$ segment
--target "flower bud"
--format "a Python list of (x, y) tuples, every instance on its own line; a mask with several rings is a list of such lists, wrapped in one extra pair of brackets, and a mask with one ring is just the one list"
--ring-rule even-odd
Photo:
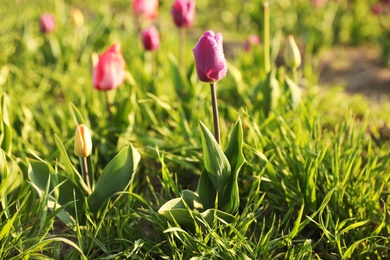
[(91, 154), (92, 150), (92, 142), (90, 133), (88, 127), (82, 124), (78, 125), (77, 125), (76, 129), (74, 147), (74, 152), (76, 156), (81, 157), (87, 157)]
[(190, 27), (193, 23), (195, 12), (195, 0), (176, 0), (173, 5), (171, 10), (171, 14), (176, 25), (176, 26), (180, 28), (185, 27)]
[(251, 34), (251, 36), (250, 34), (244, 43), (244, 47), (243, 45), (245, 51), (250, 51), (250, 50), (252, 46), (256, 46), (260, 44), (260, 40), (259, 36), (255, 34)]
[(158, 9), (159, 1), (157, 0), (133, 0), (132, 5), (133, 13), (137, 16), (139, 16), (152, 21), (156, 19), (158, 14)]
[(160, 44), (160, 38), (159, 33), (155, 27), (153, 26), (150, 27), (142, 32), (142, 42), (145, 50), (150, 51), (154, 51), (158, 49)]
[(122, 55), (121, 44), (114, 44), (100, 56), (97, 63), (94, 67), (93, 76), (93, 84), (96, 89), (105, 91), (117, 88), (124, 81), (125, 77), (125, 62)]
[(284, 60), (286, 65), (291, 68), (296, 68), (300, 66), (301, 62), (301, 58), (299, 49), (294, 39), (293, 34), (292, 36), (291, 34), (287, 36), (287, 41), (284, 48)]
[(49, 33), (55, 30), (56, 25), (54, 16), (48, 13), (44, 13), (40, 18), (40, 27), (41, 31), (45, 33)]
[(223, 38), (221, 33), (214, 34), (214, 32), (210, 30), (205, 32), (200, 38), (196, 46), (193, 50), (196, 66), (197, 73), (199, 80), (204, 82), (211, 83), (215, 82), (226, 76), (227, 70), (226, 62), (223, 50)]
[(79, 28), (79, 27), (83, 26), (84, 22), (84, 17), (80, 9), (74, 8), (71, 12), (71, 17), (72, 23), (75, 28)]

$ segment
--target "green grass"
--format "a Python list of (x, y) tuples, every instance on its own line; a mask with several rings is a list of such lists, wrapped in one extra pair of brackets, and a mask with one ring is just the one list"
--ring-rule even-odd
[[(164, 3), (160, 11), (159, 25), (162, 41), (161, 49), (154, 56), (144, 53), (134, 28), (128, 1), (103, 1), (100, 6), (91, 1), (73, 3), (86, 14), (86, 24), (75, 32), (70, 23), (71, 3), (56, 1), (47, 6), (42, 2), (35, 5), (27, 1), (8, 1), (1, 11), (0, 34), (0, 97), (0, 259), (295, 259), (386, 259), (390, 258), (389, 223), (390, 141), (386, 124), (390, 124), (390, 106), (385, 103), (374, 105), (363, 97), (347, 95), (337, 86), (326, 90), (314, 84), (318, 74), (314, 68), (299, 71), (303, 84), (301, 102), (292, 109), (290, 91), (283, 83), (288, 70), (273, 65), (282, 93), (266, 118), (264, 111), (267, 93), (264, 89), (267, 74), (264, 70), (262, 49), (258, 45), (250, 54), (239, 51), (229, 60), (228, 75), (217, 84), (223, 149), (226, 148), (232, 126), (240, 117), (244, 135), (243, 149), (245, 163), (239, 174), (240, 207), (232, 223), (216, 217), (213, 224), (199, 218), (193, 230), (165, 220), (157, 211), (167, 201), (180, 197), (181, 191), (187, 189), (194, 191), (204, 166), (199, 120), (211, 129), (212, 124), (209, 86), (198, 81), (193, 63), (192, 50), (203, 31), (199, 28), (218, 29), (232, 39), (242, 24), (257, 26), (247, 20), (256, 10), (240, 17), (238, 28), (229, 26), (229, 13), (213, 27), (212, 15), (206, 13), (207, 5), (200, 0), (198, 9), (199, 27), (187, 31), (185, 68), (180, 68), (176, 57), (178, 45), (176, 30), (170, 21), (168, 4)], [(105, 167), (123, 147), (131, 143), (142, 154), (133, 183), (94, 215), (85, 207), (85, 219), (77, 219), (74, 226), (66, 226), (57, 216), (63, 208), (52, 211), (48, 205), (62, 184), (52, 190), (48, 184), (44, 193), (38, 195), (29, 178), (30, 162), (39, 158), (53, 168), (56, 173), (66, 172), (69, 168), (56, 142), (62, 141), (74, 169), (80, 169), (80, 164), (73, 152), (75, 125), (70, 104), (74, 104), (91, 130), (94, 148), (90, 163), (94, 176), (99, 176)], [(126, 65), (126, 81), (109, 96), (114, 103), (113, 118), (109, 119), (104, 95), (92, 88), (90, 57), (93, 51), (100, 53), (114, 42), (121, 42)], [(38, 31), (38, 16), (46, 10), (58, 16), (58, 31), (46, 37)], [(75, 200), (63, 206), (77, 210)], [(209, 5), (218, 10), (223, 9), (214, 1)], [(229, 6), (236, 6), (232, 13), (241, 9), (230, 0)], [(279, 7), (270, 6), (276, 17)], [(277, 49), (278, 42), (274, 41), (273, 50)]]

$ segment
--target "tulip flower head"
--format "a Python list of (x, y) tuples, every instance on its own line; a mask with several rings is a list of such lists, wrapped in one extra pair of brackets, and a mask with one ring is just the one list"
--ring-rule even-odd
[(84, 18), (83, 14), (80, 9), (74, 8), (71, 12), (71, 17), (72, 23), (75, 28), (79, 28), (79, 27), (83, 26), (84, 22)]
[(287, 66), (291, 68), (296, 68), (300, 66), (301, 62), (301, 57), (299, 49), (294, 39), (293, 34), (292, 36), (291, 34), (287, 36), (287, 41), (284, 48), (284, 60)]
[(156, 28), (157, 27), (151, 26), (142, 32), (142, 42), (145, 50), (150, 51), (154, 51), (158, 49), (160, 44), (160, 38), (159, 33)]
[(92, 141), (90, 133), (88, 127), (82, 124), (78, 125), (77, 125), (76, 129), (74, 147), (74, 152), (76, 156), (81, 157), (87, 157), (91, 154), (92, 150)]
[(152, 21), (156, 19), (158, 14), (158, 7), (159, 3), (158, 0), (133, 0), (132, 5), (133, 12), (136, 16), (145, 18)]
[(105, 91), (115, 89), (121, 85), (125, 78), (125, 62), (122, 55), (121, 44), (114, 44), (100, 56), (96, 65), (93, 72), (93, 84), (96, 89)]
[(48, 13), (44, 13), (40, 18), (40, 27), (41, 31), (45, 33), (49, 33), (55, 30), (56, 25), (54, 16), (53, 15)]
[(260, 44), (260, 40), (259, 36), (255, 34), (250, 34), (252, 35), (249, 35), (247, 39), (244, 43), (244, 49), (245, 51), (249, 51), (250, 50), (252, 46), (256, 46)]
[(195, 0), (176, 0), (173, 5), (171, 11), (172, 16), (175, 24), (176, 24), (176, 26), (180, 28), (185, 27), (190, 27), (193, 23), (194, 18), (195, 14)]
[(311, 0), (311, 2), (312, 6), (316, 8), (320, 8), (326, 6), (327, 2), (327, 0)]
[(215, 35), (213, 31), (209, 30), (204, 33), (200, 38), (196, 46), (193, 50), (196, 66), (197, 73), (199, 80), (204, 82), (211, 83), (216, 82), (226, 76), (227, 70), (226, 62), (223, 50), (223, 39), (222, 34), (218, 33)]

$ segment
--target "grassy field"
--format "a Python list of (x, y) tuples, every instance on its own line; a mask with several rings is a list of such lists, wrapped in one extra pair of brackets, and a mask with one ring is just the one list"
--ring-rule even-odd
[[(383, 34), (378, 20), (371, 14), (370, 6), (375, 1), (337, 1), (318, 8), (305, 1), (270, 1), (268, 17), (261, 1), (197, 1), (194, 25), (186, 30), (184, 42), (170, 15), (171, 2), (160, 1), (158, 18), (153, 22), (160, 32), (161, 46), (155, 53), (144, 51), (129, 1), (44, 1), (6, 0), (0, 8), (0, 253), (1, 259), (390, 259), (390, 196), (390, 107), (389, 103), (374, 103), (359, 95), (347, 95), (341, 86), (326, 88), (318, 85), (318, 59), (322, 51), (337, 45), (375, 43)], [(217, 84), (221, 145), (217, 145), (212, 135), (213, 122), (210, 87), (198, 79), (192, 52), (199, 38), (208, 29), (224, 35), (228, 72)], [(92, 53), (101, 54), (114, 43), (121, 44), (126, 67), (125, 81), (118, 89), (106, 92), (96, 90), (92, 83)], [(222, 187), (210, 201), (202, 193), (205, 173), (213, 171), (213, 167), (236, 174), (237, 194), (230, 195), (239, 201), (238, 209), (231, 210), (232, 200), (219, 194), (230, 194), (231, 187)], [(91, 190), (84, 183), (83, 161), (73, 154), (76, 126), (82, 122), (91, 130), (93, 149), (87, 160), (91, 182)], [(287, 34), (293, 34), (300, 47), (303, 65), (292, 70), (283, 64), (283, 51)], [(45, 34), (39, 30), (39, 16), (47, 11), (56, 17), (56, 31)], [(85, 21), (77, 27), (72, 24), (71, 15), (73, 8), (81, 9)], [(250, 34), (259, 34), (261, 42), (244, 51), (243, 44)]]

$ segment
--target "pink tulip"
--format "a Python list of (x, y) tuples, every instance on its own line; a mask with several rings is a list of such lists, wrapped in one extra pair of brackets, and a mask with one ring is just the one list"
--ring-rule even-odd
[(173, 5), (171, 11), (172, 16), (175, 23), (179, 28), (186, 27), (190, 27), (193, 23), (195, 12), (195, 0), (176, 0)]
[(250, 34), (244, 44), (244, 49), (245, 51), (249, 51), (251, 48), (251, 46), (255, 46), (260, 44), (260, 40), (259, 36), (255, 34), (251, 34), (251, 36)]
[(40, 18), (40, 27), (41, 31), (45, 33), (49, 33), (55, 30), (56, 25), (54, 16), (48, 13), (44, 13)]
[(227, 70), (226, 62), (223, 50), (223, 38), (221, 33), (214, 34), (214, 32), (210, 30), (205, 32), (200, 38), (196, 46), (193, 50), (196, 66), (197, 73), (199, 80), (204, 82), (213, 83), (217, 81), (226, 76)]
[(379, 15), (383, 13), (384, 11), (383, 6), (379, 3), (374, 4), (371, 8), (371, 12), (376, 15)]
[(158, 7), (159, 3), (158, 0), (133, 0), (132, 4), (132, 8), (134, 13), (136, 16), (140, 16), (144, 18), (152, 21), (156, 19), (158, 14)]
[(159, 33), (155, 27), (153, 25), (142, 32), (142, 42), (145, 50), (150, 51), (154, 51), (158, 49), (160, 44), (160, 38)]
[(315, 7), (320, 8), (326, 6), (327, 2), (327, 0), (311, 0), (311, 4)]
[(125, 62), (122, 56), (121, 44), (114, 44), (100, 56), (95, 68), (93, 72), (93, 84), (96, 89), (105, 91), (107, 90), (116, 89), (121, 84), (122, 84), (125, 78)]

